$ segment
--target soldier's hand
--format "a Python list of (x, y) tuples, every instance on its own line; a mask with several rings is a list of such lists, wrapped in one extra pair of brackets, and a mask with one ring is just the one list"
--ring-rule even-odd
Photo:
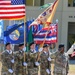
[(15, 62), (13, 58), (11, 61), (11, 63), (14, 63)]
[(48, 69), (46, 69), (46, 71), (49, 75), (50, 74), (50, 70)]
[(63, 65), (64, 68), (67, 68), (65, 67), (67, 66)]
[(26, 47), (24, 47), (23, 49), (24, 53), (26, 51)]
[(24, 64), (22, 65), (27, 66), (27, 63), (25, 62), (22, 63)]
[(39, 50), (40, 53), (43, 49), (42, 46)]
[(51, 61), (51, 58), (49, 57), (46, 59), (49, 61)]
[(65, 67), (66, 69), (65, 64), (61, 63), (61, 64), (64, 69)]
[(41, 64), (39, 62), (35, 62), (35, 65), (38, 66)]
[(13, 73), (13, 70), (12, 69), (8, 69), (9, 74), (10, 73)]

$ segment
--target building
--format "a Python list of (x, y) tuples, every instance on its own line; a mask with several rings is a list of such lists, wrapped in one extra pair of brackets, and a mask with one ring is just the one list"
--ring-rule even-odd
[[(69, 50), (67, 49), (72, 45), (75, 40), (75, 7), (74, 9), (75, 5), (75, 0), (60, 0), (60, 1), (57, 8), (54, 18), (53, 22), (54, 21), (57, 19), (59, 20), (59, 21), (58, 25), (59, 23), (58, 28), (58, 43), (60, 44), (61, 43), (65, 44), (65, 50)], [(37, 16), (45, 9), (39, 10), (39, 8), (40, 6), (46, 3), (51, 3), (55, 0), (26, 0), (26, 13), (27, 19), (35, 18), (39, 17)], [(5, 21), (4, 25), (4, 29), (6, 29), (6, 26), (9, 24), (8, 21)]]
[[(59, 45), (60, 43), (64, 43), (65, 44), (65, 48), (67, 51), (69, 47), (70, 49), (70, 46), (74, 43), (75, 39), (75, 7), (74, 9), (75, 5), (75, 0), (60, 0), (59, 4), (58, 5), (57, 10), (55, 14), (53, 22), (54, 21), (57, 19), (59, 20), (58, 31), (58, 41)], [(34, 2), (32, 8), (31, 6), (27, 6), (27, 14), (28, 18), (32, 18), (30, 17), (34, 16), (34, 18), (38, 16), (43, 10), (42, 11), (38, 10), (38, 6), (40, 5), (35, 6), (37, 5), (35, 3), (37, 2)], [(46, 4), (44, 3), (49, 3), (55, 1), (53, 0), (39, 0), (37, 1), (41, 4), (42, 1), (45, 1), (42, 3)], [(36, 0), (32, 0), (34, 1)]]

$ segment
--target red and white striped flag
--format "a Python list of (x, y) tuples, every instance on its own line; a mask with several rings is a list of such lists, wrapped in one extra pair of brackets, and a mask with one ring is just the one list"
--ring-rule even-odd
[(11, 19), (20, 19), (24, 18), (26, 14), (25, 13), (25, 0), (0, 0), (0, 19), (6, 19), (4, 20)]
[[(34, 34), (34, 40), (36, 44), (42, 44), (46, 35), (47, 34), (47, 36), (45, 40), (45, 44), (47, 44), (56, 43), (57, 41), (57, 36), (58, 30), (57, 26), (58, 28), (57, 24), (51, 24), (49, 28), (49, 32), (48, 30), (48, 26), (47, 28), (42, 28), (41, 30)], [(49, 33), (47, 33), (47, 32), (48, 32)]]

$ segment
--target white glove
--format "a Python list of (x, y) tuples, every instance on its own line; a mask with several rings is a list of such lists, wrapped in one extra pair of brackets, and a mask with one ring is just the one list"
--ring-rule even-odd
[(26, 51), (26, 47), (24, 47), (23, 49), (24, 53)]
[(13, 70), (12, 69), (8, 69), (9, 74), (10, 73), (13, 73)]
[(42, 46), (39, 50), (40, 53), (43, 49)]
[(35, 62), (35, 65), (38, 66), (41, 64), (39, 62)]
[(11, 63), (14, 63), (14, 59), (13, 60), (12, 58)]
[(27, 66), (27, 63), (25, 62), (22, 63), (24, 64), (22, 65)]
[(49, 75), (50, 74), (50, 70), (48, 69), (46, 69), (46, 71)]
[(49, 60), (47, 61), (51, 61), (51, 58), (50, 57), (46, 58)]

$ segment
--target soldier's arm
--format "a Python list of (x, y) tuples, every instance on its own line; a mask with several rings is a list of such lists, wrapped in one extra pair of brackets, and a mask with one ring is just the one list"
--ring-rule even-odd
[(52, 53), (50, 51), (50, 57), (54, 59), (55, 57), (56, 59), (57, 54), (58, 56), (59, 51), (56, 51)]
[(67, 67), (66, 65), (67, 72), (68, 74), (69, 68), (69, 55), (66, 55)]
[(3, 67), (4, 65), (6, 69), (10, 68), (11, 66), (12, 65), (8, 65), (11, 63), (10, 58), (11, 57), (9, 57), (5, 54), (4, 53), (1, 55), (2, 61)]
[(1, 54), (1, 62), (3, 63), (5, 61), (4, 56), (4, 54)]

